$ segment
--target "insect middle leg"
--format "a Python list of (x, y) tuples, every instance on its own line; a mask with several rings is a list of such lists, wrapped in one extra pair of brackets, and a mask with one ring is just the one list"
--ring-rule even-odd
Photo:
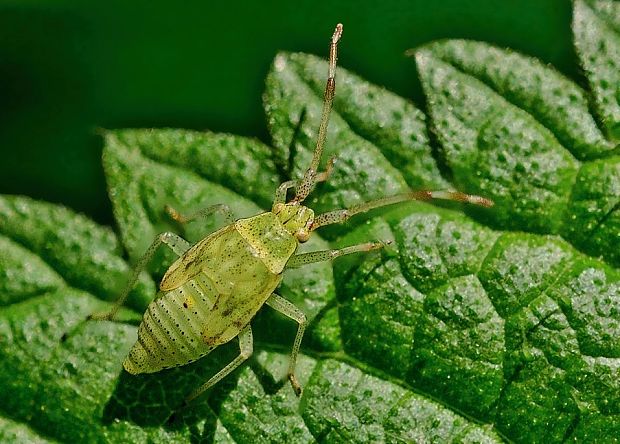
[(90, 319), (103, 320), (112, 320), (126, 300), (128, 295), (138, 279), (140, 274), (151, 260), (157, 250), (162, 244), (168, 246), (173, 252), (179, 256), (183, 255), (189, 248), (190, 244), (186, 240), (175, 234), (170, 232), (165, 232), (158, 235), (150, 246), (134, 267), (130, 278), (125, 287), (113, 306), (110, 311), (102, 313), (95, 313), (89, 316)]
[(301, 396), (302, 389), (295, 375), (296, 360), (299, 352), (307, 321), (305, 314), (289, 301), (274, 293), (267, 299), (266, 304), (273, 308), (275, 310), (294, 320), (298, 323), (298, 330), (294, 342), (291, 354), (287, 376), (297, 396)]
[(205, 391), (217, 383), (222, 379), (232, 372), (251, 356), (253, 352), (253, 336), (250, 324), (242, 329), (238, 336), (240, 352), (240, 354), (232, 361), (186, 398), (185, 403), (188, 403), (199, 396)]
[(330, 260), (341, 256), (359, 252), (366, 252), (383, 248), (388, 243), (382, 242), (369, 242), (367, 243), (359, 244), (342, 248), (343, 249), (323, 250), (305, 253), (292, 256), (287, 263), (286, 268), (294, 268), (313, 263)]

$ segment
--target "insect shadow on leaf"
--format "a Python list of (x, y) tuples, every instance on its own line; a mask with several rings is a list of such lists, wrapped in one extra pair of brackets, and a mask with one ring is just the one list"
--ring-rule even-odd
[[(133, 375), (124, 370), (120, 374), (114, 391), (104, 409), (102, 422), (110, 425), (116, 420), (127, 420), (143, 427), (163, 426), (173, 429), (186, 425), (194, 425), (200, 421), (204, 421), (205, 417), (198, 415), (194, 407), (199, 411), (208, 410), (217, 414), (223, 401), (236, 386), (236, 379), (229, 378), (218, 385), (208, 398), (192, 404), (192, 409), (178, 409), (183, 405), (187, 394), (195, 385), (196, 380), (204, 380), (232, 359), (236, 353), (234, 344), (230, 343), (215, 350), (208, 360), (202, 360), (186, 366), (159, 373)], [(205, 429), (200, 434), (209, 433), (205, 423)]]
[(296, 124), (293, 130), (292, 136), (286, 152), (286, 157), (278, 155), (274, 152), (274, 160), (279, 176), (281, 180), (288, 180), (292, 178), (296, 158), (298, 151), (298, 146), (299, 140), (302, 134), (302, 129), (307, 117), (307, 107), (304, 106), (301, 110)]

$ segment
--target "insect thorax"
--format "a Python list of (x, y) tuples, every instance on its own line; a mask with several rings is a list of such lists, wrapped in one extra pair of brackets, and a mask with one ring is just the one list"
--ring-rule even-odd
[(281, 274), (290, 257), (294, 254), (298, 246), (297, 240), (281, 222), (278, 216), (271, 212), (266, 212), (247, 219), (241, 219), (235, 222), (235, 227), (244, 240), (251, 246), (256, 257), (260, 258), (267, 268), (274, 274)]

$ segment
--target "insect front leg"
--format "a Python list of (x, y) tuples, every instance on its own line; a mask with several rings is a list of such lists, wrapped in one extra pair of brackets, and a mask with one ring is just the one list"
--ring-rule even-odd
[(165, 232), (158, 235), (150, 246), (134, 267), (130, 278), (125, 287), (110, 311), (103, 313), (96, 313), (89, 316), (90, 319), (103, 320), (112, 320), (127, 298), (129, 293), (135, 284), (140, 274), (151, 260), (157, 250), (162, 244), (168, 246), (173, 252), (179, 256), (183, 255), (189, 248), (190, 244), (185, 240), (176, 234), (170, 232)]
[(249, 324), (242, 329), (238, 336), (240, 352), (239, 356), (238, 356), (225, 367), (213, 376), (205, 383), (188, 396), (185, 401), (186, 404), (199, 396), (205, 391), (217, 383), (222, 379), (232, 372), (251, 356), (253, 352), (253, 334)]
[(331, 260), (337, 257), (359, 252), (366, 252), (379, 249), (385, 247), (389, 242), (369, 242), (361, 244), (345, 247), (341, 249), (325, 250), (304, 253), (292, 256), (286, 264), (286, 268), (294, 268), (313, 263)]
[[(290, 180), (282, 183), (277, 189), (275, 195), (274, 201), (274, 205), (280, 203), (285, 203), (286, 199), (287, 191), (291, 188), (298, 187), (299, 181)], [(325, 171), (317, 173), (315, 177), (315, 183), (326, 181), (330, 177), (333, 170), (333, 166), (335, 161), (335, 157), (331, 157), (328, 162)]]
[(181, 224), (186, 224), (192, 221), (206, 218), (218, 212), (225, 216), (227, 224), (234, 222), (234, 216), (229, 206), (225, 204), (216, 204), (213, 205), (186, 216), (177, 211), (176, 209), (169, 205), (165, 205), (164, 209), (170, 218)]
[(267, 299), (266, 304), (273, 308), (275, 310), (294, 320), (298, 323), (298, 330), (294, 342), (291, 354), (287, 376), (297, 396), (301, 396), (302, 389), (295, 375), (296, 360), (299, 352), (307, 321), (305, 314), (289, 301), (274, 293)]

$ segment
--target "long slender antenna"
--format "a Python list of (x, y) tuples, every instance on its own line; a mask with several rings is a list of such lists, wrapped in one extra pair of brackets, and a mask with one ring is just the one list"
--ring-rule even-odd
[(332, 107), (335, 90), (335, 80), (337, 57), (337, 45), (343, 33), (343, 25), (339, 23), (336, 27), (331, 40), (329, 54), (329, 62), (328, 77), (324, 94), (324, 100), (321, 118), (316, 145), (310, 166), (306, 171), (301, 182), (298, 186), (296, 195), (293, 200), (301, 203), (310, 193), (316, 184), (316, 177), (326, 138), (329, 119)]
[(485, 207), (491, 207), (495, 204), (489, 199), (475, 195), (471, 195), (456, 191), (448, 190), (442, 190), (438, 191), (416, 191), (385, 197), (355, 205), (347, 209), (341, 209), (323, 213), (315, 217), (310, 230), (314, 230), (322, 226), (344, 222), (354, 215), (366, 212), (381, 207), (403, 202), (414, 200), (426, 201), (436, 199), (449, 200), (473, 204)]

